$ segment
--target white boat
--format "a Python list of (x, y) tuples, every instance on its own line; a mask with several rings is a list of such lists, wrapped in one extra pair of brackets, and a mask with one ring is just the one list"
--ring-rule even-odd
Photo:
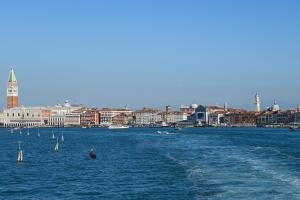
[(58, 138), (57, 137), (57, 142), (54, 149), (55, 152), (58, 152), (59, 148)]
[(128, 129), (129, 127), (130, 126), (120, 125), (111, 125), (107, 128), (110, 129)]
[(62, 131), (61, 140), (62, 144), (64, 141), (64, 136)]
[(162, 122), (161, 125), (161, 127), (168, 127), (168, 124), (166, 122)]
[(21, 148), (20, 141), (19, 143), (19, 149), (17, 162), (20, 162), (18, 163), (23, 162), (23, 152)]
[(55, 139), (55, 135), (53, 130), (52, 132), (52, 137), (53, 141)]
[(29, 136), (30, 135), (29, 128), (27, 131), (27, 136)]

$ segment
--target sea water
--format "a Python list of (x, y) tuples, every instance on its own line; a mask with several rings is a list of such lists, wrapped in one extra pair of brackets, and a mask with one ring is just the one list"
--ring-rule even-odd
[[(16, 133), (12, 134), (8, 129), (0, 129), (0, 199), (123, 199), (174, 199), (178, 200), (201, 199), (300, 199), (300, 131), (290, 132), (286, 129), (233, 128), (233, 129), (197, 128), (178, 130), (170, 129), (125, 129), (119, 130), (97, 129), (55, 129), (55, 136), (60, 137), (63, 130), (65, 142), (60, 144), (60, 148), (58, 152), (53, 151), (57, 140), (52, 140), (52, 129), (40, 129), (40, 138), (37, 129), (30, 130), (30, 135)], [(24, 163), (17, 163), (18, 141), (21, 141), (24, 158)], [(89, 159), (88, 154), (91, 147), (96, 151), (97, 159)]]

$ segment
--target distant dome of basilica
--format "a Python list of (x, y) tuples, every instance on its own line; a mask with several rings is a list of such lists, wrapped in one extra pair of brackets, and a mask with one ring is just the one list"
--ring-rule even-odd
[(274, 103), (272, 107), (271, 106), (272, 111), (280, 111), (280, 107), (275, 100)]
[(195, 109), (199, 106), (196, 104), (192, 104), (192, 108)]

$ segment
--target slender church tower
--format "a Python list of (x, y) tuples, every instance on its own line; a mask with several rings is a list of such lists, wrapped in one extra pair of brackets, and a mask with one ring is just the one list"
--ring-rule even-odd
[(260, 106), (260, 102), (261, 104), (260, 99), (260, 98), (257, 92), (256, 92), (254, 104), (255, 104), (255, 110), (256, 112), (260, 112), (261, 111)]
[(11, 68), (9, 74), (7, 88), (7, 108), (11, 108), (18, 107), (19, 103), (18, 90), (18, 84), (13, 68)]

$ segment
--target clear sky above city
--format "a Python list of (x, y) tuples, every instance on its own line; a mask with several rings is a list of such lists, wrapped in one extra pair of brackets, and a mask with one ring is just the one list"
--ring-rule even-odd
[(254, 0), (249, 1), (231, 0), (143, 0), (125, 0), (89, 1), (81, 0), (21, 1), (8, 0), (0, 2), (0, 28), (1, 32), (0, 43), (0, 104), (4, 108), (6, 100), (6, 83), (10, 66), (14, 67), (19, 83), (20, 103), (26, 105), (52, 105), (67, 98), (74, 103), (83, 103), (91, 106), (106, 107), (122, 107), (126, 105), (134, 109), (145, 106), (160, 107), (169, 104), (176, 106), (193, 103), (209, 105), (222, 104), (227, 101), (230, 106), (254, 109), (254, 97), (256, 90), (260, 94), (263, 108), (269, 106), (275, 98), (283, 108), (293, 108), (300, 103), (300, 93), (298, 88), (300, 84), (300, 25), (300, 1)]

